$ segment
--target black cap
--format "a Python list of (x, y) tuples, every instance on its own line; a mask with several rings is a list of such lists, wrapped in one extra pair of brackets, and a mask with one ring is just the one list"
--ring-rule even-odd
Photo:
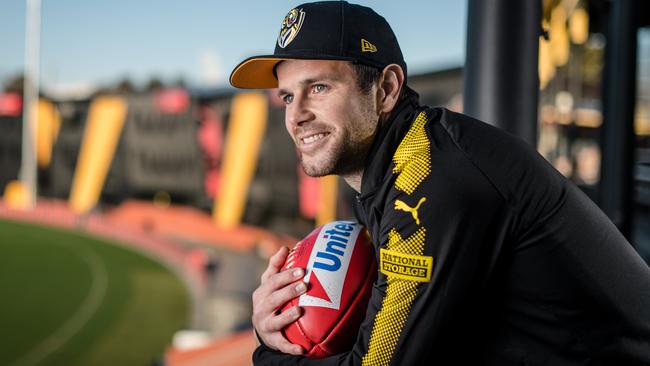
[(243, 61), (234, 69), (230, 76), (230, 82), (233, 86), (241, 88), (275, 88), (278, 84), (273, 68), (281, 61), (291, 59), (341, 60), (350, 61), (383, 69), (387, 64), (399, 64), (406, 74), (406, 65), (398, 42), (389, 24), (385, 19), (370, 8), (341, 1), (323, 1), (303, 4), (291, 10), (284, 18), (273, 55), (254, 56)]

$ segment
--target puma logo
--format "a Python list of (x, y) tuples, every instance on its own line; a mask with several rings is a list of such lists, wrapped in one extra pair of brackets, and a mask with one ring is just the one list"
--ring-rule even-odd
[(409, 206), (404, 202), (400, 200), (395, 200), (395, 207), (394, 205), (395, 210), (399, 210), (411, 213), (417, 225), (421, 224), (420, 223), (418, 215), (418, 210), (422, 203), (426, 202), (426, 197), (422, 197), (419, 201), (417, 205), (413, 208)]

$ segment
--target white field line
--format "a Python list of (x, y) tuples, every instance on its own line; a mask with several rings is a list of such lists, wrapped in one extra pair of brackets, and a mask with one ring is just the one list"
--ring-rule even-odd
[(90, 320), (101, 304), (105, 296), (108, 286), (108, 276), (106, 268), (100, 257), (95, 253), (88, 249), (80, 247), (74, 247), (74, 251), (88, 266), (91, 272), (92, 280), (91, 287), (86, 297), (74, 314), (69, 318), (58, 328), (53, 333), (27, 352), (20, 358), (9, 365), (14, 366), (20, 366), (35, 365), (53, 352), (60, 348), (76, 334), (80, 331), (85, 324)]

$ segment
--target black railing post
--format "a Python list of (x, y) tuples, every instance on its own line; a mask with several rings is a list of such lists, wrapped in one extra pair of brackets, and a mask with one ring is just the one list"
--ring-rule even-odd
[(468, 21), (465, 68), (464, 73), (464, 112), (469, 115), (499, 127), (522, 138), (535, 147), (537, 134), (537, 114), (539, 87), (538, 70), (538, 58), (539, 38), (541, 31), (541, 0), (468, 0)]

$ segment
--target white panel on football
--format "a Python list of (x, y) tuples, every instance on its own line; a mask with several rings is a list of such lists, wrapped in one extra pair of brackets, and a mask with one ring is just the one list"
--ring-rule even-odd
[[(342, 292), (352, 253), (359, 234), (364, 227), (355, 222), (349, 221), (335, 221), (323, 226), (313, 247), (306, 270), (305, 281), (311, 285), (309, 292), (300, 296), (299, 305), (303, 306), (324, 307), (339, 310)], [(324, 298), (308, 295), (317, 283), (321, 284), (323, 289), (330, 301)], [(312, 275), (318, 278), (312, 280)]]

